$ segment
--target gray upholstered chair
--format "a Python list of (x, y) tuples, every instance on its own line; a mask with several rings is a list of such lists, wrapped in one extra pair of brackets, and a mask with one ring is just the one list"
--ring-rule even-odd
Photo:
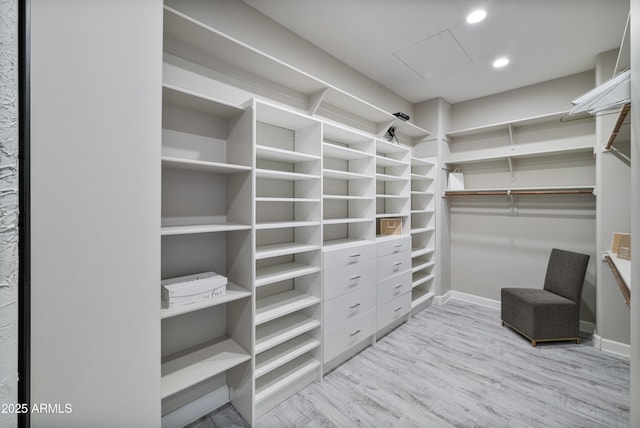
[(589, 257), (590, 256), (557, 249), (552, 249), (545, 278), (543, 289), (519, 288), (501, 288), (501, 310), (502, 326), (507, 325), (529, 339), (535, 348), (537, 342), (550, 341), (574, 340), (579, 344), (579, 315), (581, 294)]

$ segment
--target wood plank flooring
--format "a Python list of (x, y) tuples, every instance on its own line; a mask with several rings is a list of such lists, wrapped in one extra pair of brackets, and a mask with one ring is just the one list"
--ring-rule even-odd
[[(500, 325), (499, 311), (454, 300), (444, 305), (429, 307), (377, 343), (324, 377), (323, 382), (310, 385), (257, 420), (256, 426), (260, 428), (291, 427), (436, 427), (563, 427), (629, 427), (629, 360), (596, 350), (588, 339), (578, 345), (571, 343), (541, 343), (534, 349), (529, 342), (511, 330)], [(189, 428), (247, 427), (230, 405), (195, 422)]]

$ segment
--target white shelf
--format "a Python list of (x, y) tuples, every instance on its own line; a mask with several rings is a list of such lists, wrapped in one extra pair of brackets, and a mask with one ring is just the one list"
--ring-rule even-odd
[(162, 98), (163, 104), (173, 105), (209, 114), (216, 117), (223, 118), (230, 118), (242, 114), (244, 110), (237, 106), (233, 106), (205, 95), (196, 93), (173, 85), (163, 84), (162, 93)]
[(315, 156), (304, 153), (281, 149), (260, 145), (256, 145), (256, 157), (260, 159), (266, 159), (270, 160), (294, 163), (320, 160), (320, 156)]
[(409, 164), (401, 160), (396, 159), (378, 155), (376, 157), (376, 166), (379, 167), (397, 167), (395, 166), (404, 167), (409, 167)]
[(201, 302), (169, 308), (161, 307), (161, 319), (164, 319), (188, 313), (207, 308), (227, 303), (235, 300), (250, 297), (252, 293), (239, 286), (229, 282), (226, 289), (226, 294), (221, 296), (212, 298)]
[(262, 222), (256, 224), (256, 230), (264, 230), (273, 229), (290, 228), (300, 227), (317, 226), (322, 223), (315, 221), (281, 221), (277, 222)]
[(409, 196), (404, 195), (386, 194), (376, 194), (376, 198), (379, 199), (409, 199)]
[(543, 115), (536, 116), (512, 121), (507, 121), (475, 127), (457, 130), (446, 133), (446, 137), (455, 137), (485, 133), (503, 129), (508, 132), (508, 126), (520, 126), (537, 124), (547, 122), (559, 121), (568, 111), (561, 111)]
[(365, 243), (374, 242), (369, 240), (359, 239), (354, 239), (345, 238), (341, 239), (337, 239), (325, 241), (323, 244), (323, 251), (333, 251), (339, 249), (345, 249), (359, 246)]
[(362, 196), (338, 195), (327, 194), (323, 195), (323, 199), (328, 200), (367, 200), (372, 201), (375, 199), (374, 197)]
[(307, 174), (291, 172), (263, 169), (256, 169), (256, 178), (290, 181), (315, 180), (321, 177), (318, 175)]
[(345, 160), (353, 160), (367, 158), (371, 158), (375, 155), (347, 147), (339, 146), (335, 144), (324, 142), (323, 145), (323, 152), (324, 156)]
[(366, 218), (338, 218), (324, 219), (323, 221), (323, 225), (346, 224), (352, 223), (356, 223), (373, 222), (374, 220), (375, 219), (368, 217), (364, 217)]
[(382, 140), (376, 140), (376, 152), (385, 154), (400, 153), (409, 153), (409, 149), (406, 148), (397, 144)]
[(259, 354), (291, 339), (321, 326), (320, 320), (313, 319), (305, 316), (299, 313), (294, 313), (289, 315), (282, 317), (267, 323), (262, 324), (256, 328), (256, 336), (255, 353)]
[(413, 273), (429, 268), (433, 267), (435, 264), (435, 262), (433, 261), (429, 261), (427, 262), (421, 263), (414, 266), (412, 266), (411, 272)]
[(255, 400), (257, 404), (287, 387), (320, 367), (320, 362), (310, 355), (306, 354), (263, 376), (256, 380), (256, 389)]
[(556, 149), (531, 151), (533, 150), (523, 151), (519, 151), (518, 146), (506, 153), (498, 155), (466, 157), (464, 156), (452, 156), (450, 160), (444, 163), (448, 166), (452, 166), (475, 163), (479, 163), (506, 160), (510, 158), (513, 159), (528, 158), (543, 157), (560, 155), (574, 153), (592, 153), (594, 149), (593, 145), (585, 145), (576, 147)]
[(256, 247), (256, 259), (258, 260), (285, 255), (289, 255), (316, 250), (320, 250), (321, 246), (312, 244), (292, 242), (283, 243), (266, 245)]
[(270, 349), (256, 356), (256, 366), (254, 374), (255, 378), (261, 377), (300, 356), (319, 347), (320, 343), (318, 340), (304, 333)]
[(412, 156), (411, 159), (411, 165), (414, 166), (425, 166), (432, 167), (436, 165), (432, 162), (424, 159), (418, 158)]
[(415, 297), (412, 301), (412, 309), (414, 309), (418, 307), (429, 300), (434, 298), (435, 294), (432, 292), (428, 292)]
[(412, 282), (412, 288), (414, 288), (424, 284), (434, 279), (436, 275), (432, 274), (427, 274), (425, 275), (421, 275)]
[(376, 218), (399, 217), (405, 217), (409, 215), (406, 213), (401, 212), (397, 212), (395, 213), (380, 213), (376, 214)]
[(404, 177), (400, 176), (386, 174), (378, 173), (376, 175), (376, 180), (379, 181), (393, 182), (404, 181), (409, 181), (409, 178)]
[(166, 398), (211, 377), (218, 375), (251, 359), (251, 355), (232, 339), (228, 338), (223, 340), (208, 344), (166, 358), (161, 367), (162, 376), (161, 383), (161, 398)]
[(224, 163), (195, 160), (163, 156), (162, 159), (162, 166), (171, 168), (206, 172), (224, 174), (234, 174), (234, 173), (251, 171), (251, 166), (228, 164)]
[(413, 180), (430, 181), (434, 178), (427, 175), (418, 174), (414, 173), (411, 173), (411, 179)]
[(431, 226), (430, 227), (416, 228), (411, 229), (410, 232), (411, 234), (426, 233), (435, 231), (435, 227)]
[(287, 263), (264, 267), (256, 269), (256, 274), (255, 287), (259, 287), (277, 282), (299, 277), (315, 273), (321, 270), (319, 267), (311, 266), (295, 262)]
[(213, 233), (233, 231), (246, 230), (252, 229), (250, 225), (246, 225), (230, 223), (224, 223), (222, 224), (210, 224), (188, 225), (162, 226), (161, 229), (161, 236), (179, 235), (192, 234)]
[(421, 256), (430, 254), (435, 252), (436, 251), (432, 248), (422, 248), (418, 249), (412, 249), (412, 252), (411, 257), (414, 258)]
[(327, 169), (323, 169), (323, 178), (329, 178), (349, 180), (360, 179), (374, 179), (371, 175), (335, 170)]
[(257, 300), (256, 305), (255, 324), (258, 325), (295, 312), (310, 306), (320, 303), (320, 299), (314, 296), (309, 295), (293, 290), (281, 293)]
[(304, 203), (316, 203), (321, 201), (317, 198), (299, 198), (291, 197), (293, 198), (283, 197), (256, 197), (255, 200), (257, 202), (281, 202)]

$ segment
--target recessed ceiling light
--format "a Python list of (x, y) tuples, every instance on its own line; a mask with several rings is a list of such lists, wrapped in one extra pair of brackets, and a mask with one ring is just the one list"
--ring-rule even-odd
[(508, 63), (509, 65), (509, 59), (505, 57), (503, 57), (496, 59), (493, 63), (493, 67), (496, 68), (500, 68), (506, 66)]
[(473, 24), (477, 23), (483, 20), (486, 16), (486, 12), (487, 11), (479, 9), (481, 10), (476, 10), (472, 12), (468, 15), (466, 19), (468, 23)]

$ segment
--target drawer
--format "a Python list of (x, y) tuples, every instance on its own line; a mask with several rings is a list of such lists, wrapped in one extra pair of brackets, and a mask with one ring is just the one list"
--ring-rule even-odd
[(406, 293), (382, 305), (377, 308), (377, 330), (380, 330), (390, 324), (394, 321), (405, 316), (410, 312), (411, 306), (411, 293)]
[(376, 314), (376, 310), (373, 309), (330, 330), (325, 330), (324, 336), (324, 354), (323, 361), (326, 363), (357, 344), (368, 338), (375, 333)]
[(399, 296), (411, 291), (412, 287), (412, 275), (410, 271), (406, 271), (402, 273), (388, 278), (378, 283), (377, 288), (377, 299), (378, 305), (385, 303)]
[(411, 236), (397, 236), (399, 237), (386, 238), (376, 243), (377, 257), (390, 255), (395, 254), (402, 252), (411, 250)]
[(360, 244), (349, 247), (334, 249), (323, 251), (323, 265), (324, 269), (358, 264), (371, 259), (375, 259), (376, 255), (376, 244), (372, 242), (370, 243)]
[(392, 276), (396, 275), (405, 271), (410, 271), (411, 267), (411, 252), (405, 251), (400, 253), (377, 258), (377, 278), (378, 282)]
[(323, 275), (324, 301), (329, 300), (364, 286), (373, 284), (377, 281), (376, 276), (376, 259), (372, 259), (351, 265), (333, 268), (324, 270)]
[(329, 330), (344, 322), (359, 316), (371, 309), (375, 309), (376, 305), (376, 290), (374, 285), (370, 285), (351, 292), (331, 300), (325, 302), (324, 307), (324, 326), (325, 330)]

